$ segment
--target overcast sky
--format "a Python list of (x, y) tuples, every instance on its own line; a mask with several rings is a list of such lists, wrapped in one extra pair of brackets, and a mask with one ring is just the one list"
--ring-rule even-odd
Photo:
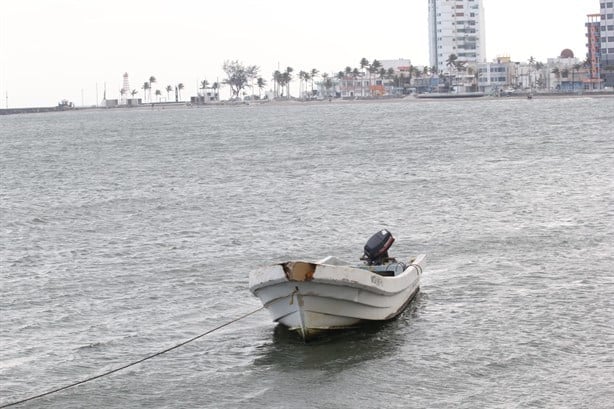
[[(239, 60), (246, 64), (259, 66), (261, 75), (270, 83), (271, 73), (278, 68), (293, 67), (295, 71), (317, 69), (322, 72), (337, 72), (348, 66), (357, 67), (362, 57), (373, 60), (408, 58), (416, 65), (429, 65), (427, 0), (352, 1), (314, 0), (301, 1), (289, 0), (173, 0), (0, 0), (0, 107), (5, 108), (8, 93), (8, 107), (51, 106), (66, 98), (76, 104), (94, 105), (102, 96), (105, 83), (108, 98), (118, 98), (124, 72), (129, 72), (130, 88), (139, 90), (152, 74), (159, 82), (153, 89), (184, 82), (186, 96), (195, 94), (198, 82), (205, 78), (211, 82), (223, 79), (222, 63), (226, 60)], [(558, 56), (563, 48), (569, 48), (582, 60), (586, 56), (585, 22), (587, 13), (599, 13), (599, 0), (483, 0), (485, 9), (487, 60), (508, 54), (514, 61), (526, 61), (532, 55), (540, 62)]]

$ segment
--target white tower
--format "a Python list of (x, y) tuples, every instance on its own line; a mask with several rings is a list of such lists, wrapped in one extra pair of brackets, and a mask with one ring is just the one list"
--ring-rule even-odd
[(455, 54), (460, 62), (473, 63), (486, 62), (484, 15), (482, 0), (428, 0), (429, 20), (429, 39), (430, 67), (436, 67), (437, 72), (450, 71), (446, 64), (451, 54)]
[(128, 74), (126, 71), (123, 76), (123, 84), (121, 92), (121, 103), (123, 104), (127, 104), (127, 99), (129, 98), (130, 92)]

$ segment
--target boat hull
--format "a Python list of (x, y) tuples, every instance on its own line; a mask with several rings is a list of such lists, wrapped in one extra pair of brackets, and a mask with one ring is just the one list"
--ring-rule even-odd
[(355, 328), (366, 322), (390, 320), (398, 316), (407, 306), (419, 291), (419, 284), (425, 257), (421, 255), (398, 276), (386, 277), (368, 270), (346, 266), (331, 265), (305, 262), (292, 262), (278, 264), (250, 273), (250, 290), (258, 297), (269, 312), (273, 320), (297, 332), (306, 340), (326, 331)]

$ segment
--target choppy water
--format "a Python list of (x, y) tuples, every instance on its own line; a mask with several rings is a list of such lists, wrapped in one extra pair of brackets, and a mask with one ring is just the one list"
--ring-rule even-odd
[(491, 100), (227, 107), (200, 109), (91, 111), (0, 117), (0, 274), (0, 403), (6, 404), (113, 368), (178, 343), (260, 306), (247, 290), (247, 274), (254, 265), (290, 258), (319, 258), (330, 254), (356, 261), (368, 236), (384, 226), (397, 236), (393, 255), (429, 254), (420, 296), (400, 318), (380, 328), (359, 331), (305, 345), (274, 326), (265, 310), (175, 351), (113, 375), (21, 406), (26, 407), (190, 408), (195, 407), (236, 408), (578, 407), (611, 408), (614, 396), (614, 98)]

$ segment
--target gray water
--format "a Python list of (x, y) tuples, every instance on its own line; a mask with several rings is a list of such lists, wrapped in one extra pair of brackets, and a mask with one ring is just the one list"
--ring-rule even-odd
[(19, 406), (26, 408), (401, 408), (482, 407), (607, 408), (614, 402), (614, 98), (535, 99), (274, 105), (188, 109), (85, 111), (0, 117), (0, 314), (0, 404), (6, 404), (107, 371), (171, 346), (261, 307), (247, 289), (248, 274), (255, 266), (292, 258), (319, 258), (330, 255), (357, 261), (368, 238), (383, 226), (391, 230), (397, 239), (391, 254), (403, 258), (426, 252), (428, 259), (419, 296), (399, 319), (381, 326), (335, 335), (307, 345), (277, 326), (263, 310), (185, 346), (121, 372)]

